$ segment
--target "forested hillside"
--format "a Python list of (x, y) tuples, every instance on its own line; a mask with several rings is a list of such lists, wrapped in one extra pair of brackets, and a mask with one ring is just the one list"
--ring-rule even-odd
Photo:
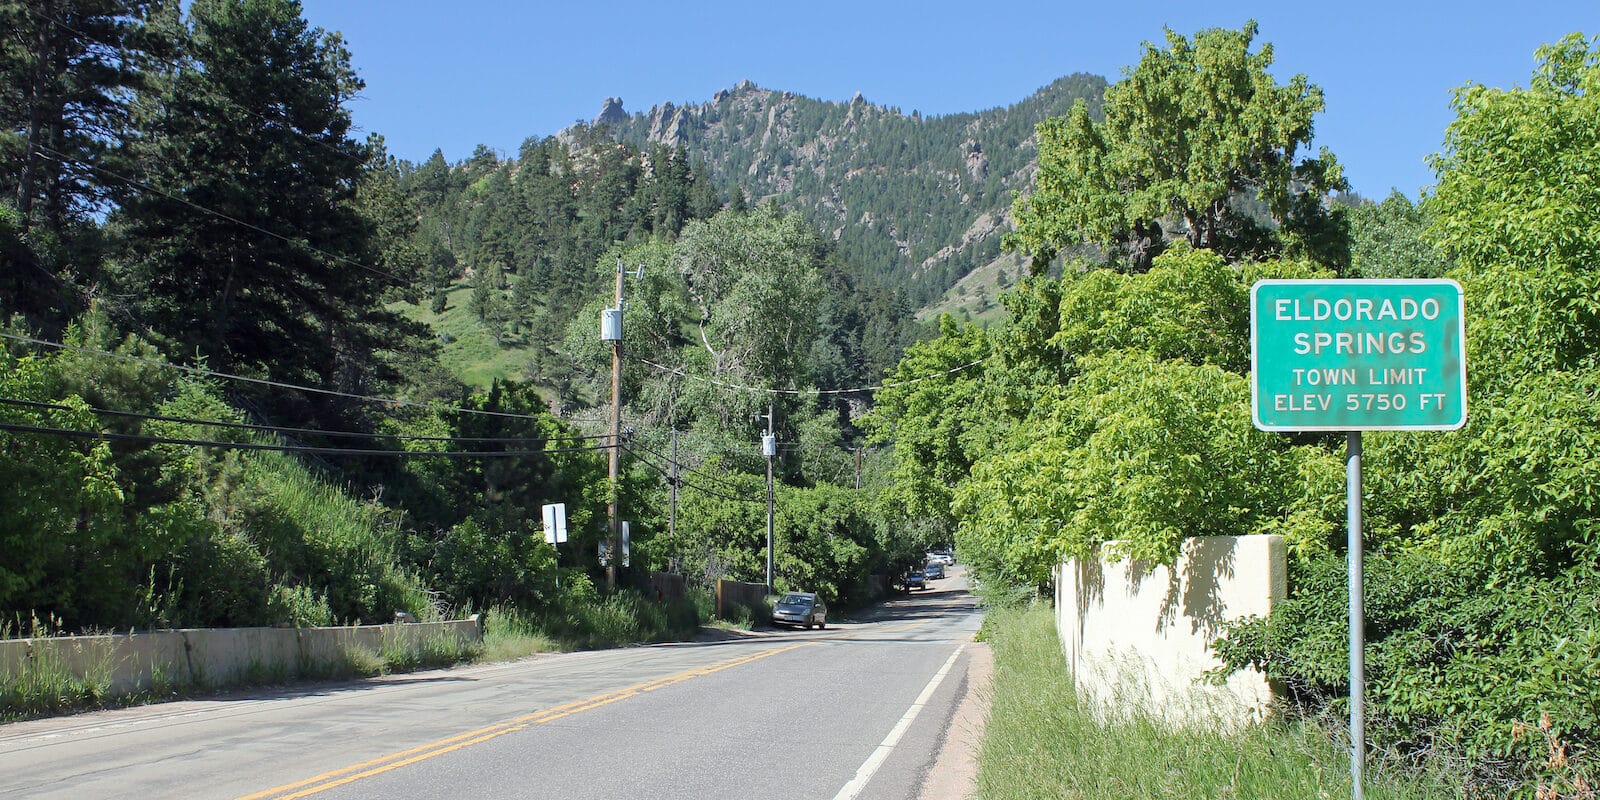
[[(0, 3), (0, 181), (0, 315), (0, 630), (30, 631), (382, 621), (401, 611), (425, 618), (492, 608), (574, 643), (665, 635), (664, 613), (629, 594), (656, 568), (686, 573), (697, 590), (716, 578), (764, 579), (755, 541), (728, 535), (764, 510), (757, 410), (780, 432), (776, 587), (814, 589), (845, 605), (866, 601), (917, 546), (871, 504), (877, 454), (867, 454), (864, 487), (852, 416), (918, 330), (903, 292), (872, 281), (793, 211), (723, 195), (683, 148), (636, 148), (589, 128), (529, 142), (510, 159), (483, 148), (462, 164), (401, 162), (386, 155), (381, 136), (354, 139), (347, 103), (363, 86), (339, 35), (308, 26), (294, 0), (199, 0), (185, 7), (131, 0)], [(631, 276), (621, 441), (600, 432), (611, 375), (597, 325), (622, 261)], [(467, 384), (441, 355), (454, 343), (443, 322), (485, 337), (502, 372)], [(612, 588), (598, 552), (612, 501), (632, 524), (632, 559)], [(560, 553), (542, 541), (540, 505), (566, 503), (571, 540)], [(607, 453), (625, 447), (620, 476), (607, 477)]]
[[(416, 210), (419, 221), (403, 240), (403, 250), (422, 256), (416, 280), (433, 315), (464, 317), (517, 365), (507, 377), (532, 380), (552, 392), (562, 408), (592, 405), (608, 382), (584, 374), (565, 340), (593, 337), (597, 312), (579, 316), (587, 300), (610, 293), (614, 271), (596, 266), (621, 243), (674, 239), (691, 221), (708, 219), (728, 205), (734, 214), (748, 209), (737, 188), (727, 201), (701, 163), (691, 158), (683, 147), (649, 146), (643, 150), (608, 138), (605, 129), (579, 125), (556, 136), (526, 141), (516, 158), (502, 159), (482, 146), (469, 160), (452, 166), (438, 153), (420, 165), (391, 164), (396, 200)], [(905, 287), (893, 281), (876, 280), (832, 243), (817, 235), (809, 244), (823, 272), (820, 312), (829, 349), (839, 355), (818, 377), (823, 389), (864, 385), (893, 365), (919, 331)], [(453, 363), (458, 375), (472, 364)]]
[(978, 112), (932, 117), (872, 103), (858, 95), (848, 103), (828, 102), (744, 82), (702, 104), (653, 106), (648, 113), (627, 114), (619, 100), (610, 99), (595, 121), (610, 126), (621, 140), (637, 145), (681, 146), (726, 191), (736, 187), (756, 203), (774, 200), (803, 212), (807, 220), (838, 242), (841, 254), (873, 280), (906, 287), (914, 307), (929, 303), (968, 272), (1000, 255), (1000, 236), (1008, 230), (1012, 195), (1027, 188), (1037, 161), (1034, 126), (1048, 117), (1063, 115), (1081, 98), (1095, 114), (1107, 82), (1099, 76), (1080, 74), (1061, 78), (1013, 105)]

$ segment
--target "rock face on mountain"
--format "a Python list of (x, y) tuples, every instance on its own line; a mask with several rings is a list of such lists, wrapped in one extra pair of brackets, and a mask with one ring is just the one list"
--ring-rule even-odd
[(772, 199), (803, 211), (814, 224), (838, 241), (841, 252), (883, 280), (907, 286), (912, 300), (919, 304), (932, 300), (971, 270), (998, 257), (1001, 236), (1009, 227), (1009, 206), (1015, 193), (1026, 189), (1036, 166), (1033, 126), (1046, 117), (1063, 115), (1081, 98), (1097, 116), (1106, 81), (1098, 76), (1080, 74), (1060, 79), (1013, 105), (979, 112), (932, 117), (871, 103), (858, 93), (846, 103), (824, 101), (743, 82), (701, 104), (661, 103), (646, 113), (626, 114), (619, 99), (609, 98), (595, 122), (609, 126), (616, 137), (639, 147), (681, 147), (706, 167), (724, 194), (741, 189), (753, 205)]
[(604, 125), (615, 126), (628, 122), (629, 116), (623, 107), (622, 98), (607, 97), (601, 111), (595, 118), (592, 124), (596, 126)]

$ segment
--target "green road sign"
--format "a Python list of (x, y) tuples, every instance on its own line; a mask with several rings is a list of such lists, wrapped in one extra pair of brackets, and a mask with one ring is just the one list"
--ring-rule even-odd
[(1415, 280), (1262, 280), (1251, 289), (1252, 408), (1255, 427), (1270, 431), (1455, 430), (1466, 423), (1466, 392), (1463, 290), (1457, 282), (1446, 279)]

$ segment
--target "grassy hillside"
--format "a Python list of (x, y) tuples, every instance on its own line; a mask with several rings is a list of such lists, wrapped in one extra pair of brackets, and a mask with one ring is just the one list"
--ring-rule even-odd
[(441, 343), (441, 361), (461, 381), (471, 386), (484, 388), (497, 379), (526, 380), (524, 370), (533, 349), (525, 345), (501, 346), (465, 306), (473, 288), (464, 281), (456, 281), (446, 291), (447, 301), (443, 312), (434, 313), (428, 304), (394, 303), (388, 307), (409, 318), (429, 325), (439, 337)]
[(942, 315), (948, 313), (963, 321), (971, 320), (985, 326), (1001, 319), (1005, 312), (999, 301), (1000, 294), (1015, 284), (1027, 268), (1023, 258), (1013, 253), (1007, 253), (971, 271), (940, 297), (917, 312), (917, 318), (924, 321), (936, 320)]

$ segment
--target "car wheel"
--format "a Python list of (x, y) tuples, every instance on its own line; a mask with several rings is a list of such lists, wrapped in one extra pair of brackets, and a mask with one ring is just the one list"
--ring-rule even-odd
[(819, 622), (818, 625), (818, 629), (826, 629), (826, 623), (824, 622)]

